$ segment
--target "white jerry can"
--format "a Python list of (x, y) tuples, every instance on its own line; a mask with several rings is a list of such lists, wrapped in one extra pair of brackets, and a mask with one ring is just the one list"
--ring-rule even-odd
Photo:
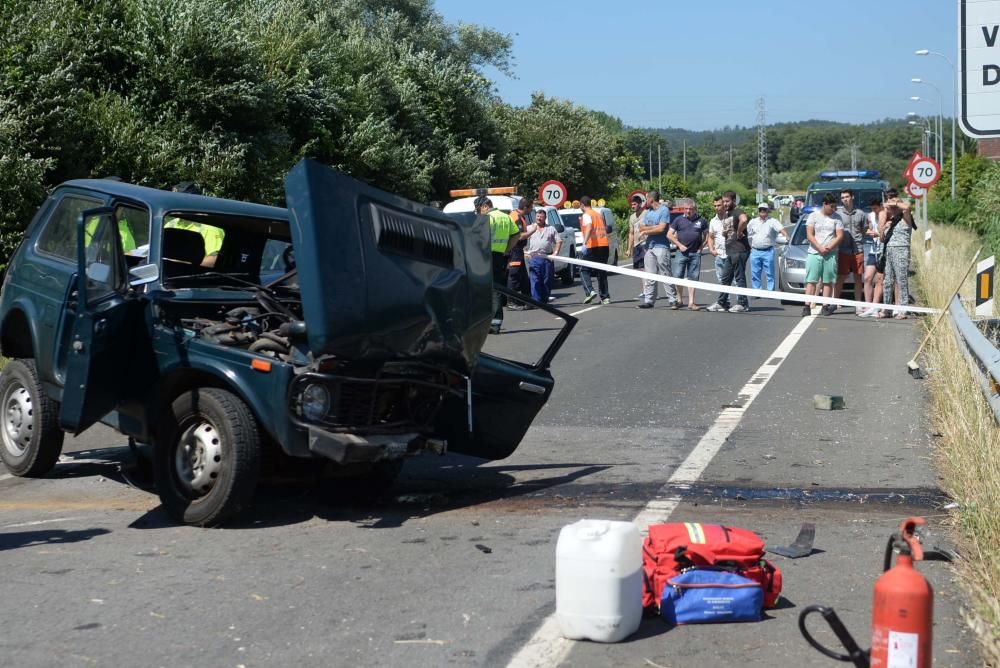
[(556, 554), (556, 617), (564, 637), (610, 643), (623, 640), (639, 628), (642, 615), (642, 575), (641, 538), (637, 526), (630, 522), (585, 519), (563, 527), (558, 538)]

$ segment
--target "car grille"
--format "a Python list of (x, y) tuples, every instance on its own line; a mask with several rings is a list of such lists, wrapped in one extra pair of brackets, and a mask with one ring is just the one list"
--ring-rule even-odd
[(442, 225), (437, 225), (410, 215), (372, 204), (372, 219), (378, 248), (381, 252), (399, 255), (446, 267), (454, 266), (454, 252), (452, 238), (449, 230)]
[[(429, 429), (446, 395), (464, 389), (464, 381), (460, 375), (443, 372), (430, 372), (420, 367), (421, 374), (417, 375), (395, 372), (377, 374), (373, 377), (364, 377), (314, 373), (301, 374), (292, 384), (289, 397), (289, 411), (299, 424), (311, 424), (335, 432), (349, 432), (361, 434), (386, 434), (422, 431)], [(302, 413), (302, 392), (312, 383), (320, 383), (329, 391), (330, 407), (325, 417), (314, 421), (308, 420)]]

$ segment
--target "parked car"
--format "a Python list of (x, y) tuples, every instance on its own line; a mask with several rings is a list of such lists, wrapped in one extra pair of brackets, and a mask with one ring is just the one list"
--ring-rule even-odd
[[(802, 216), (792, 229), (789, 238), (789, 243), (783, 244), (779, 239), (778, 254), (776, 265), (776, 287), (778, 291), (805, 294), (806, 262), (809, 246), (806, 234), (806, 225), (807, 217)], [(856, 295), (853, 274), (849, 274), (845, 280), (844, 289), (844, 297), (848, 297), (848, 292)], [(784, 300), (783, 303), (792, 303)]]
[[(547, 224), (557, 230), (563, 242), (558, 256), (572, 258), (577, 256), (574, 245), (575, 230), (566, 228), (556, 208), (551, 206), (538, 207), (534, 209), (543, 208), (547, 211)], [(478, 197), (462, 197), (446, 204), (443, 208), (443, 212), (450, 217), (468, 224), (475, 220), (474, 200)], [(516, 195), (497, 195), (489, 194), (490, 199), (494, 206), (505, 213), (509, 213), (517, 208), (522, 198)], [(559, 260), (554, 260), (555, 273), (564, 286), (572, 286), (576, 274), (575, 266)]]
[[(10, 360), (0, 373), (4, 420), (0, 433), (0, 458), (14, 476), (42, 476), (57, 463), (65, 432), (78, 434), (99, 421), (152, 448), (156, 486), (164, 508), (176, 521), (213, 526), (238, 513), (252, 499), (262, 461), (286, 460), (358, 474), (376, 484), (393, 479), (406, 455), (449, 450), (491, 460), (511, 455), (555, 385), (548, 366), (576, 320), (546, 305), (531, 303), (563, 319), (563, 330), (532, 366), (482, 353), (490, 322), (492, 285), (487, 228), (455, 220), (436, 210), (373, 188), (311, 161), (302, 161), (286, 176), (287, 209), (157, 190), (110, 180), (78, 180), (61, 184), (41, 206), (11, 259), (0, 292), (0, 352)], [(208, 249), (206, 238), (222, 239), (218, 248)]]
[[(566, 208), (557, 210), (566, 228), (574, 228), (574, 244), (576, 256), (583, 256), (583, 236), (580, 230), (582, 210), (578, 208)], [(604, 217), (609, 239), (609, 255), (608, 264), (617, 265), (619, 242), (616, 225), (615, 215), (611, 209), (604, 207), (594, 207)]]

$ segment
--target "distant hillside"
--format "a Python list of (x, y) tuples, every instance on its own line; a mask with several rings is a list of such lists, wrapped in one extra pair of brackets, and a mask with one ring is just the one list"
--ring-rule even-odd
[[(679, 128), (641, 128), (642, 131), (663, 137), (673, 149), (681, 149), (685, 139), (688, 147), (698, 147), (706, 144), (720, 146), (739, 145), (746, 141), (756, 139), (757, 131), (756, 126), (726, 126), (719, 129), (696, 131)], [(854, 127), (865, 130), (880, 128), (907, 126), (907, 119), (887, 119), (867, 124), (854, 124), (814, 119), (809, 120), (770, 124), (766, 127), (769, 133), (800, 128), (818, 128), (822, 129), (833, 128), (847, 129)]]

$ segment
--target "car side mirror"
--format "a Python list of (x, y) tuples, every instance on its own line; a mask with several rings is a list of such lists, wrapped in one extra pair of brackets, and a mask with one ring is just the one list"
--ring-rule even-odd
[(788, 240), (784, 238), (777, 238), (776, 240), (776, 244), (781, 245), (786, 245), (788, 242)]
[(130, 287), (138, 287), (156, 281), (159, 277), (159, 271), (157, 265), (147, 263), (135, 267), (129, 270), (128, 274)]
[(555, 226), (555, 230), (560, 234), (566, 233), (565, 232), (565, 226), (561, 223), (556, 223)]

